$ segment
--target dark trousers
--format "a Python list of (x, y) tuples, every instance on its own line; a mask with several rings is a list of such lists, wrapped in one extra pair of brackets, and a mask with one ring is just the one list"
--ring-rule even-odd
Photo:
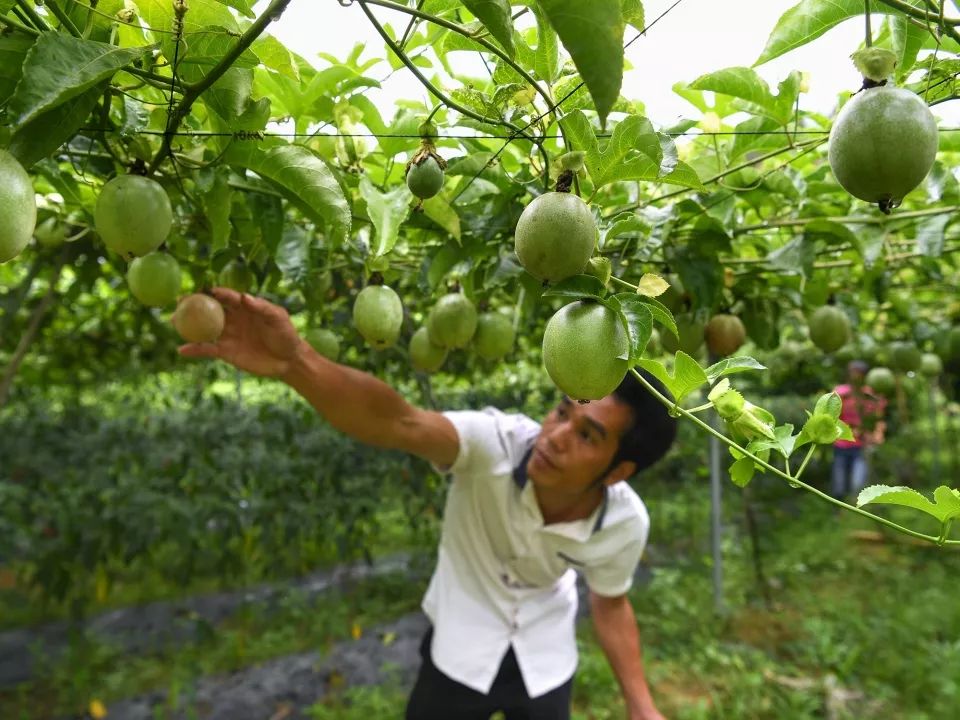
[(570, 720), (572, 679), (544, 695), (531, 699), (527, 694), (513, 648), (505, 655), (489, 694), (480, 693), (446, 676), (433, 663), (430, 656), (432, 627), (425, 635), (420, 647), (422, 664), (406, 709), (405, 720), (488, 720), (496, 711), (503, 711), (506, 720)]

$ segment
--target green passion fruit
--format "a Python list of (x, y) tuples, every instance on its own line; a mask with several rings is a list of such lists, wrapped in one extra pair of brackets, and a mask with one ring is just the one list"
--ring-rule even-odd
[(937, 354), (931, 353), (924, 353), (921, 358), (920, 372), (925, 376), (930, 377), (935, 377), (941, 374), (943, 370), (943, 364), (941, 359)]
[(249, 292), (254, 285), (256, 279), (246, 262), (239, 258), (230, 261), (223, 267), (217, 277), (217, 281), (220, 286), (229, 288), (241, 293)]
[(172, 208), (166, 192), (159, 183), (149, 178), (135, 175), (117, 176), (104, 185), (98, 198), (94, 213), (95, 227), (107, 247), (124, 256), (142, 256), (154, 251), (165, 241), (172, 225)]
[(669, 330), (661, 334), (661, 344), (667, 352), (673, 354), (681, 350), (688, 355), (695, 356), (704, 343), (704, 324), (698, 321), (693, 316), (685, 315), (676, 318), (679, 339)]
[(216, 342), (222, 334), (225, 322), (225, 314), (223, 308), (216, 299), (206, 294), (196, 293), (181, 298), (171, 319), (172, 324), (176, 330), (185, 341), (193, 343), (209, 343)]
[(55, 248), (60, 246), (65, 242), (67, 235), (67, 226), (57, 216), (51, 216), (38, 223), (34, 231), (34, 237), (41, 246), (48, 248)]
[(338, 360), (340, 352), (340, 342), (336, 334), (329, 330), (324, 328), (310, 328), (304, 332), (304, 338), (307, 342), (317, 353), (334, 362)]
[(810, 317), (808, 323), (809, 335), (812, 342), (824, 352), (831, 353), (837, 350), (849, 341), (851, 332), (849, 319), (845, 313), (838, 307), (828, 305), (817, 308)]
[(865, 385), (870, 388), (875, 392), (886, 397), (890, 397), (895, 392), (896, 386), (896, 380), (893, 371), (886, 367), (878, 366), (869, 370), (864, 380)]
[(708, 348), (713, 355), (723, 357), (733, 354), (742, 346), (746, 339), (746, 331), (744, 325), (738, 317), (728, 314), (718, 314), (711, 318), (703, 331)]
[(473, 348), (481, 358), (488, 360), (497, 360), (505, 356), (512, 350), (515, 339), (515, 333), (512, 321), (503, 314), (494, 312), (483, 313), (478, 319), (476, 331), (473, 340)]
[(450, 293), (440, 298), (430, 312), (427, 325), (433, 342), (441, 347), (449, 349), (466, 347), (472, 339), (476, 330), (478, 320), (475, 306), (468, 298), (460, 293)]
[(415, 162), (411, 163), (406, 174), (406, 183), (412, 194), (421, 199), (428, 199), (435, 196), (441, 190), (444, 180), (444, 171), (432, 156), (427, 155), (419, 163)]
[(523, 267), (536, 278), (542, 281), (553, 283), (583, 272), (593, 252), (597, 231), (593, 215), (585, 202), (575, 195), (559, 192), (548, 192), (533, 200), (523, 211), (516, 226), (515, 237), (515, 250)]
[(132, 295), (144, 305), (152, 307), (163, 307), (174, 304), (180, 294), (182, 279), (180, 265), (174, 257), (166, 253), (158, 251), (136, 258), (131, 262), (127, 272), (127, 282)]
[(547, 323), (543, 339), (543, 360), (549, 375), (555, 384), (573, 400), (596, 400), (607, 396), (621, 383), (628, 369), (629, 342), (626, 330), (618, 314), (600, 303), (587, 301), (576, 301), (561, 308)]
[(847, 102), (839, 112), (830, 131), (828, 157), (833, 174), (844, 189), (856, 198), (878, 204), (885, 212), (898, 206), (906, 194), (919, 185), (931, 169), (937, 153), (939, 140), (936, 120), (926, 104), (918, 95), (904, 88), (882, 86), (862, 90)]
[(25, 247), (33, 235), (36, 224), (37, 213), (36, 198), (31, 180), (26, 171), (13, 155), (0, 148), (0, 263), (6, 262), (17, 256)]
[(371, 346), (379, 350), (394, 346), (399, 336), (403, 318), (403, 307), (400, 298), (393, 289), (385, 285), (368, 285), (358, 294), (353, 307), (353, 322), (358, 331)]
[(910, 342), (896, 342), (891, 345), (889, 353), (890, 362), (894, 370), (904, 373), (909, 372), (915, 372), (921, 369), (923, 355), (919, 348), (914, 344)]
[(427, 327), (421, 327), (412, 335), (409, 346), (409, 355), (411, 363), (415, 370), (426, 373), (436, 372), (443, 364), (447, 355), (447, 349), (433, 343)]

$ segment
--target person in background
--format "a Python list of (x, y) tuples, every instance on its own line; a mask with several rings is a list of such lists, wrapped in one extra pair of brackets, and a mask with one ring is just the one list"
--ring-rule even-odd
[[(626, 480), (656, 463), (675, 441), (677, 420), (630, 373), (610, 396), (583, 405), (563, 396), (540, 422), (520, 414), (508, 414), (492, 408), (437, 413), (412, 406), (389, 385), (369, 374), (325, 359), (300, 338), (284, 309), (263, 299), (216, 287), (211, 293), (224, 305), (227, 323), (216, 344), (188, 344), (179, 349), (184, 357), (218, 358), (250, 373), (279, 380), (294, 389), (336, 429), (369, 446), (402, 450), (420, 457), (452, 477), (445, 508), (436, 568), (422, 605), (432, 624), (421, 642), (422, 663), (405, 712), (406, 720), (486, 720), (501, 710), (507, 720), (570, 720), (571, 692), (577, 661), (575, 625), (578, 596), (575, 581), (578, 572), (585, 578), (595, 633), (622, 691), (628, 720), (663, 720), (646, 682), (637, 623), (628, 595), (651, 525), (645, 505)], [(664, 392), (658, 381), (644, 371), (645, 380)]]
[(855, 440), (837, 440), (834, 444), (834, 452), (831, 485), (831, 495), (837, 499), (843, 499), (858, 492), (866, 485), (868, 473), (868, 454), (872, 448), (882, 443), (884, 439), (885, 424), (883, 418), (887, 401), (864, 383), (869, 366), (863, 360), (854, 360), (847, 364), (847, 383), (837, 386), (834, 390), (842, 400), (841, 420), (850, 426)]

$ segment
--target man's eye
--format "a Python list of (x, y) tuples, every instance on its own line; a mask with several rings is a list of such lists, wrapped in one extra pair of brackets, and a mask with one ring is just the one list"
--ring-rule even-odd
[(580, 431), (580, 435), (585, 441), (589, 441), (588, 442), (592, 440), (592, 436), (590, 432), (586, 430)]

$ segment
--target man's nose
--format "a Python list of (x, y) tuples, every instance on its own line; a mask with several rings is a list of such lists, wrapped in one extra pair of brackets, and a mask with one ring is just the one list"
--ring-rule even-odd
[(560, 423), (547, 434), (547, 443), (549, 448), (554, 451), (562, 451), (567, 441), (567, 423)]

